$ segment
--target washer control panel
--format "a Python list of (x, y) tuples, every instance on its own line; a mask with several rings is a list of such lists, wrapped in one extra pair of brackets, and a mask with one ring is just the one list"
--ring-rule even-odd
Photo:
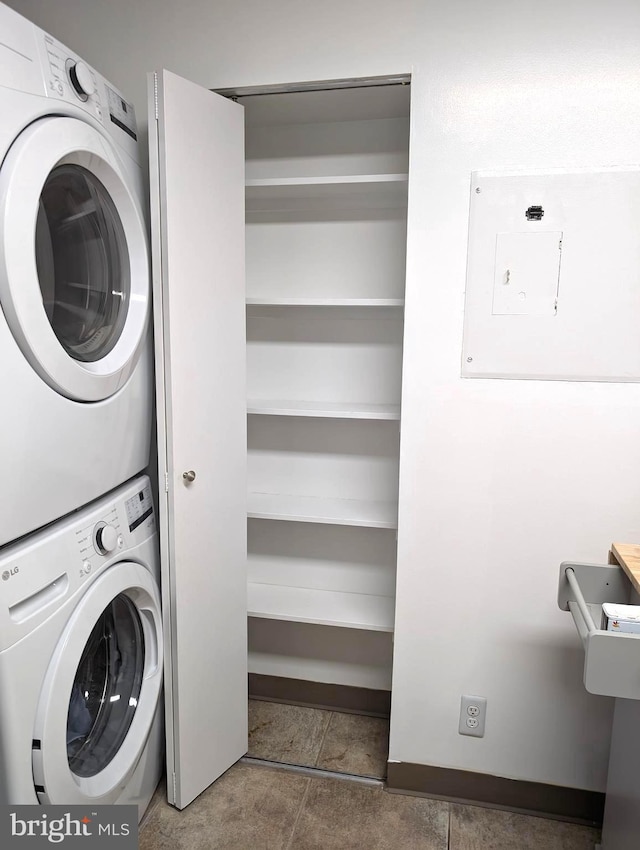
[(63, 606), (69, 605), (67, 618), (74, 609), (73, 598), (79, 599), (85, 589), (120, 562), (131, 561), (149, 568), (155, 575), (159, 572), (156, 523), (149, 477), (141, 475), (118, 490), (43, 529), (0, 549), (0, 646), (5, 650), (22, 640)]
[(145, 477), (136, 489), (131, 488), (124, 498), (111, 505), (102, 515), (95, 516), (93, 521), (74, 532), (80, 558), (79, 575), (83, 579), (93, 574), (120, 553), (147, 538), (155, 532), (155, 518), (150, 481)]
[(132, 532), (144, 523), (150, 518), (153, 518), (153, 504), (150, 484), (146, 484), (138, 493), (125, 501), (125, 508), (129, 531)]

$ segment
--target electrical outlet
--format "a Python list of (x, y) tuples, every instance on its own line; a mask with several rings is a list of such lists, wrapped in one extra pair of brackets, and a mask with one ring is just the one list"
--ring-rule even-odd
[(485, 729), (486, 705), (487, 701), (485, 697), (469, 695), (462, 695), (459, 720), (459, 734), (478, 737), (483, 737)]

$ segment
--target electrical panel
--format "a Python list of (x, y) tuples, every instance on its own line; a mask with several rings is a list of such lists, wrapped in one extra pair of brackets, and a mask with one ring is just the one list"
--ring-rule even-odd
[(522, 174), (510, 172), (474, 172), (472, 176), (462, 375), (466, 377), (604, 381), (640, 381), (640, 168), (609, 168), (600, 170), (556, 171)]

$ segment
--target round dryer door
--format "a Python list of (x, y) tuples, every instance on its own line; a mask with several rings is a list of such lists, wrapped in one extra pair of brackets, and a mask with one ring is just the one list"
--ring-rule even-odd
[(90, 125), (70, 117), (51, 117), (35, 121), (15, 140), (0, 169), (0, 302), (15, 339), (27, 360), (48, 385), (67, 398), (87, 402), (105, 399), (122, 387), (135, 367), (144, 340), (149, 309), (149, 275), (146, 236), (141, 213), (119, 159), (110, 142)]
[(54, 652), (44, 683), (38, 708), (34, 733), (33, 766), (34, 781), (40, 802), (53, 804), (112, 803), (120, 797), (140, 758), (158, 709), (162, 678), (162, 648), (160, 602), (156, 585), (150, 572), (138, 564), (123, 562), (109, 568), (92, 586), (78, 604)]

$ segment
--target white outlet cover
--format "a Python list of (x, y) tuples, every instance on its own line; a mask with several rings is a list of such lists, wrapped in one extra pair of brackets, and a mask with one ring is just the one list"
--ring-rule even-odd
[(486, 708), (487, 700), (485, 697), (473, 695), (462, 695), (461, 700), (459, 719), (459, 734), (476, 737), (483, 737), (485, 732)]

